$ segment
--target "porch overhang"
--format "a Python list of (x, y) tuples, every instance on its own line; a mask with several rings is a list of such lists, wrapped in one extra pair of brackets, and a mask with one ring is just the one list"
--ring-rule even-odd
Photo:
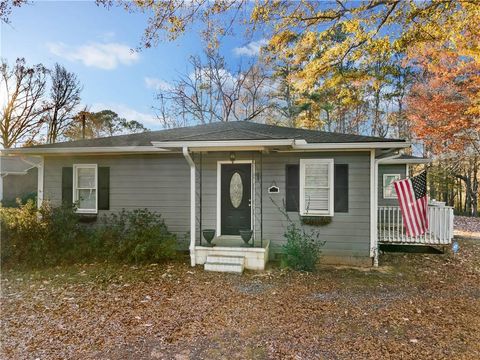
[(291, 149), (298, 145), (302, 145), (306, 144), (306, 141), (301, 139), (267, 139), (265, 140), (232, 140), (198, 141), (152, 141), (151, 143), (153, 147), (164, 150), (169, 150), (173, 151), (187, 147), (191, 151), (259, 151), (271, 149)]
[(390, 142), (364, 142), (342, 143), (309, 143), (303, 139), (267, 139), (263, 140), (225, 140), (203, 141), (151, 141), (152, 147), (166, 151), (178, 151), (185, 147), (192, 151), (257, 151), (270, 150), (282, 152), (289, 151), (329, 151), (334, 150), (353, 151), (357, 151), (377, 149), (385, 152), (389, 152), (410, 147), (411, 143), (406, 141)]
[(389, 164), (387, 165), (394, 164), (428, 164), (432, 162), (434, 160), (427, 158), (408, 159), (396, 158), (390, 159), (392, 158), (386, 160), (381, 162), (383, 164)]

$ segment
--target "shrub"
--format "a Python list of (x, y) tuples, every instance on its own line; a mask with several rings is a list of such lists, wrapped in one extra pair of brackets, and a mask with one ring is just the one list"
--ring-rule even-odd
[(106, 250), (105, 256), (113, 260), (135, 262), (160, 261), (173, 258), (176, 253), (176, 236), (169, 232), (160, 214), (155, 213), (145, 209), (135, 209), (137, 210), (127, 211), (123, 210), (118, 213), (114, 213), (103, 218), (102, 223), (97, 230), (96, 238), (97, 246), (102, 247)]
[(0, 217), (1, 237), (2, 241), (1, 252), (2, 263), (7, 263), (24, 261), (28, 263), (36, 262), (38, 249), (42, 247), (41, 240), (38, 239), (44, 239), (45, 228), (39, 218), (36, 207), (32, 200), (16, 208), (10, 208), (0, 207)]
[(325, 242), (319, 241), (319, 232), (307, 232), (302, 228), (293, 222), (290, 222), (284, 235), (286, 237), (287, 241), (283, 248), (284, 253), (282, 259), (282, 265), (296, 270), (305, 271), (314, 271), (321, 255), (321, 249)]
[(12, 207), (17, 208), (21, 206), (22, 205), (24, 205), (30, 200), (36, 203), (37, 196), (37, 192), (29, 192), (24, 194), (20, 197), (18, 197), (14, 200), (2, 200), (2, 206), (5, 207)]
[(52, 208), (47, 203), (38, 211), (34, 201), (29, 200), (24, 204), (19, 204), (19, 208), (0, 208), (0, 220), (2, 231), (2, 262), (15, 264), (20, 263), (33, 266), (55, 265), (62, 261), (67, 261), (78, 257), (76, 250), (80, 244), (78, 240), (83, 230), (78, 223), (78, 217), (71, 208), (62, 207)]
[(81, 223), (79, 216), (71, 207), (50, 207), (46, 202), (39, 211), (33, 201), (29, 201), (17, 208), (0, 208), (1, 245), (1, 255), (2, 265), (23, 265), (36, 267), (95, 260), (110, 260), (132, 262), (158, 261), (173, 258), (176, 252), (176, 239), (174, 234), (169, 233), (161, 215), (144, 210), (123, 211), (119, 213), (105, 216), (102, 222), (95, 226)]

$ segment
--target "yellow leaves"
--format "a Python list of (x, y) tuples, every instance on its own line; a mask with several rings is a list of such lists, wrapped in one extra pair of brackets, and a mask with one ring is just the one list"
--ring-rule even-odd
[(269, 47), (275, 51), (277, 51), (281, 52), (281, 50), (288, 46), (291, 42), (295, 40), (297, 36), (293, 31), (286, 30), (273, 36), (272, 37), (269, 42)]
[(359, 30), (360, 26), (360, 20), (358, 19), (354, 19), (350, 21), (345, 21), (341, 23), (343, 31), (346, 33), (354, 34), (355, 33)]

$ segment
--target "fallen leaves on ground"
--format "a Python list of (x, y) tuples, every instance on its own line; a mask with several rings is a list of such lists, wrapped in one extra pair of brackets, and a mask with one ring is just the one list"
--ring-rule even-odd
[(1, 359), (50, 359), (54, 358), (87, 359), (466, 359), (480, 359), (480, 242), (462, 241), (457, 255), (390, 254), (382, 255), (380, 272), (374, 269), (368, 271), (345, 267), (338, 268), (323, 266), (314, 274), (282, 270), (274, 266), (265, 273), (250, 272), (240, 275), (204, 272), (201, 266), (190, 268), (186, 260), (168, 264), (129, 266), (101, 264), (88, 264), (35, 271), (5, 271), (2, 278)]
[(454, 233), (456, 236), (468, 238), (473, 238), (480, 239), (480, 217), (455, 216), (454, 219)]

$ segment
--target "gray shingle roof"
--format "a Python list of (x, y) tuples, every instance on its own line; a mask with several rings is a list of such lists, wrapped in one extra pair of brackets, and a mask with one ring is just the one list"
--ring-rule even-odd
[(143, 133), (67, 142), (52, 144), (32, 146), (32, 148), (59, 148), (82, 147), (102, 147), (125, 146), (150, 146), (152, 141), (200, 141), (223, 140), (255, 140), (278, 139), (303, 139), (310, 143), (351, 143), (360, 142), (364, 143), (373, 142), (400, 142), (405, 140), (395, 139), (388, 139), (376, 137), (346, 134), (303, 129), (261, 124), (244, 121), (239, 121), (235, 122), (222, 122), (179, 128), (145, 132)]
[(428, 158), (415, 156), (406, 154), (402, 154), (396, 159), (405, 160), (431, 160)]
[(4, 175), (10, 173), (25, 173), (34, 166), (34, 164), (38, 163), (38, 159), (31, 157), (27, 157), (23, 158), (12, 156), (0, 156), (0, 175)]

